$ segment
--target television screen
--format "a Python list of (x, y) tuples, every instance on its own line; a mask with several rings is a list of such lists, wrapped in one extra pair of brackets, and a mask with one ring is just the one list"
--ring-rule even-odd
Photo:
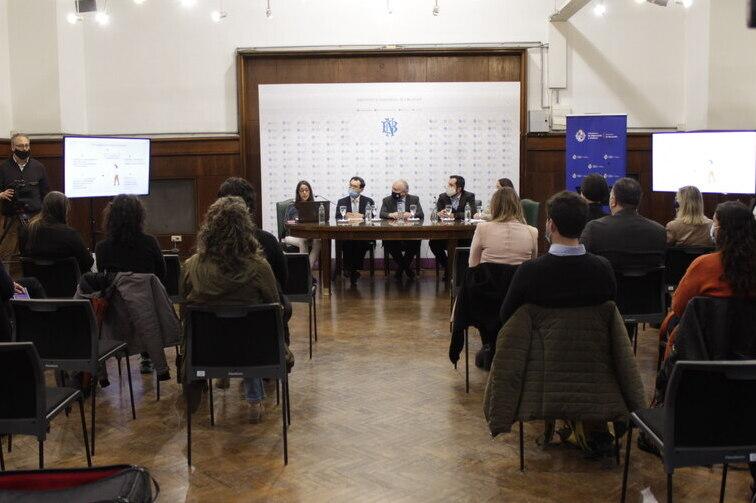
[(73, 137), (65, 137), (64, 142), (64, 180), (65, 194), (70, 198), (97, 197), (105, 197), (123, 194), (144, 195), (149, 193), (150, 139), (122, 138)]
[(731, 132), (702, 132), (656, 133), (652, 137), (653, 190), (663, 192), (676, 192), (681, 186), (694, 185), (705, 193), (756, 194), (756, 131), (733, 131)]

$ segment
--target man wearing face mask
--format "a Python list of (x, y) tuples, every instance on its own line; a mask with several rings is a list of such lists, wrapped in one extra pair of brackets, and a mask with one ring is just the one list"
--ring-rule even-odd
[(3, 226), (0, 235), (0, 257), (4, 261), (13, 260), (18, 253), (18, 235), (20, 227), (26, 225), (32, 217), (40, 211), (42, 200), (49, 191), (49, 186), (44, 165), (30, 156), (30, 139), (24, 134), (14, 134), (11, 139), (11, 157), (0, 165), (0, 199), (2, 203)]
[[(464, 217), (465, 208), (469, 205), (471, 210), (471, 215), (476, 213), (476, 203), (474, 194), (465, 190), (465, 178), (459, 175), (450, 175), (445, 193), (440, 194), (437, 200), (436, 209), (440, 218), (453, 218), (461, 221)], [(430, 240), (429, 245), (441, 268), (446, 270), (448, 261), (446, 250), (447, 246), (447, 240)], [(470, 246), (471, 240), (460, 240), (458, 245), (463, 247)], [(450, 206), (452, 211), (447, 212), (446, 208)]]
[[(410, 205), (416, 205), (415, 217), (424, 220), (424, 214), (418, 196), (408, 194), (409, 187), (406, 181), (401, 179), (393, 182), (391, 195), (383, 199), (380, 214), (381, 219), (396, 220), (403, 220), (410, 217)], [(420, 253), (420, 240), (385, 240), (383, 244), (385, 251), (398, 263), (398, 269), (395, 277), (401, 281), (403, 273), (410, 279), (414, 279), (415, 274), (411, 266), (413, 258)]]
[[(347, 208), (346, 218), (349, 219), (359, 220), (363, 219), (368, 205), (372, 208), (375, 202), (370, 198), (362, 195), (366, 184), (363, 178), (355, 176), (350, 179), (348, 190), (349, 195), (339, 200), (336, 206), (338, 208), (343, 206)], [(360, 275), (359, 271), (362, 267), (364, 257), (370, 246), (370, 242), (362, 240), (346, 240), (342, 242), (342, 249), (344, 265), (344, 273), (349, 276), (351, 284), (355, 285)]]

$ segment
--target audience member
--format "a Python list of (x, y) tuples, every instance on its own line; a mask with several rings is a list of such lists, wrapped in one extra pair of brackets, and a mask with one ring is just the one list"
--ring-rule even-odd
[[(232, 304), (247, 305), (279, 302), (276, 280), (271, 267), (263, 257), (261, 247), (254, 235), (254, 226), (247, 207), (241, 197), (222, 197), (210, 206), (198, 235), (197, 252), (183, 264), (181, 285), (184, 296), (189, 303), (204, 304)], [(262, 378), (244, 378), (245, 395), (249, 405), (248, 419), (252, 423), (260, 423), (264, 412), (263, 400), (265, 395)], [(200, 382), (192, 382), (190, 386), (190, 407), (194, 409), (199, 405)]]
[(538, 246), (538, 230), (526, 224), (524, 218), (519, 198), (514, 190), (510, 188), (503, 188), (496, 191), (491, 200), (491, 221), (477, 224), (471, 244), (469, 266), (474, 267), (483, 262), (499, 263), (517, 265), (527, 260), (536, 258)]
[(17, 293), (22, 293), (24, 288), (23, 286), (13, 281), (4, 267), (0, 267), (0, 342), (11, 342), (12, 330), (10, 321), (8, 301)]
[[(465, 178), (459, 175), (451, 175), (449, 178), (446, 191), (438, 196), (436, 206), (436, 210), (440, 218), (452, 218), (456, 220), (460, 220), (464, 218), (465, 210), (469, 206), (471, 215), (476, 214), (476, 203), (474, 193), (465, 190)], [(446, 270), (448, 263), (448, 259), (446, 249), (448, 244), (446, 240), (429, 240), (429, 247), (441, 267)], [(470, 246), (470, 240), (459, 240), (458, 246)]]
[[(303, 180), (298, 182), (295, 191), (295, 202), (289, 205), (285, 213), (285, 220), (292, 223), (298, 219), (298, 211), (296, 207), (296, 202), (315, 202), (312, 188), (309, 182)], [(300, 253), (309, 253), (309, 260), (311, 269), (313, 269), (320, 253), (321, 245), (320, 240), (315, 240), (295, 237), (288, 235), (283, 240), (284, 243), (298, 248)]]
[(721, 298), (736, 297), (756, 299), (756, 221), (747, 206), (737, 201), (727, 201), (717, 206), (711, 231), (716, 248), (716, 252), (698, 257), (690, 265), (674, 293), (670, 312), (660, 328), (660, 338), (668, 337), (667, 356), (676, 336), (672, 330), (683, 314), (690, 300), (697, 296), (717, 297)]
[(640, 203), (642, 192), (639, 182), (631, 178), (622, 178), (613, 185), (609, 199), (610, 215), (588, 222), (582, 234), (581, 240), (588, 252), (606, 257), (615, 269), (649, 269), (664, 265), (666, 247), (666, 233), (663, 226), (639, 215), (637, 210)]
[(75, 258), (82, 274), (90, 270), (94, 262), (92, 255), (87, 249), (81, 237), (77, 231), (68, 225), (68, 217), (70, 209), (70, 203), (68, 199), (63, 193), (56, 191), (51, 191), (43, 199), (40, 213), (32, 219), (27, 229), (19, 234), (19, 247), (23, 256), (46, 259), (58, 259), (70, 257)]
[(551, 243), (548, 253), (538, 258), (522, 263), (513, 277), (506, 297), (501, 307), (500, 315), (503, 325), (521, 305), (529, 303), (544, 307), (576, 307), (597, 305), (610, 300), (614, 300), (616, 295), (616, 283), (614, 273), (610, 264), (605, 258), (586, 252), (584, 245), (580, 244), (579, 238), (586, 224), (588, 209), (588, 205), (585, 200), (575, 193), (563, 191), (551, 197), (546, 204), (547, 218), (545, 226), (545, 238)]
[[(415, 216), (421, 220), (425, 219), (419, 197), (408, 193), (409, 189), (408, 181), (399, 179), (392, 183), (392, 194), (383, 199), (380, 214), (380, 218), (395, 221), (402, 221), (410, 217), (409, 206), (416, 205)], [(384, 248), (397, 264), (396, 278), (401, 280), (403, 272), (410, 279), (414, 279), (415, 274), (411, 267), (413, 258), (420, 255), (420, 240), (384, 240), (383, 244)]]
[(583, 178), (580, 190), (581, 194), (589, 204), (588, 222), (607, 216), (602, 207), (607, 204), (609, 196), (609, 189), (605, 178), (597, 173), (593, 173)]
[[(136, 196), (122, 194), (115, 197), (111, 203), (105, 208), (104, 217), (105, 239), (97, 243), (95, 248), (96, 266), (98, 271), (107, 273), (128, 272), (154, 274), (164, 283), (166, 274), (166, 268), (163, 256), (157, 241), (154, 237), (145, 233), (143, 229), (146, 216), (145, 208)], [(142, 353), (142, 358), (140, 371), (144, 374), (152, 373), (154, 369), (152, 362), (147, 353)]]
[(712, 245), (710, 230), (713, 221), (704, 214), (702, 194), (696, 186), (685, 186), (678, 190), (675, 197), (676, 211), (676, 217), (666, 225), (667, 245), (673, 247), (708, 247)]
[[(366, 184), (363, 178), (354, 175), (349, 181), (349, 195), (339, 200), (336, 208), (347, 207), (346, 219), (359, 220), (364, 218), (366, 210), (370, 205), (371, 211), (375, 204), (372, 198), (362, 195)], [(359, 271), (362, 267), (365, 254), (370, 247), (370, 242), (363, 240), (345, 240), (341, 242), (344, 265), (344, 274), (349, 276), (351, 284), (354, 285), (361, 275)], [(372, 214), (368, 216), (372, 219)]]

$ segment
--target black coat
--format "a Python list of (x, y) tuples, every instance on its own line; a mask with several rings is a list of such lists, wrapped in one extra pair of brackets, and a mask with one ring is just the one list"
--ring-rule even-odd
[[(454, 211), (454, 216), (456, 220), (464, 219), (464, 213), (465, 207), (469, 204), (471, 208), (471, 214), (475, 214), (476, 210), (476, 202), (474, 193), (463, 190), (461, 194), (459, 204), (456, 211)], [(441, 193), (437, 199), (436, 210), (439, 211), (443, 210), (446, 206), (452, 204), (451, 198), (445, 193)]]
[[(372, 199), (364, 195), (360, 195), (359, 204), (359, 210), (358, 212), (364, 215), (366, 207), (368, 203), (372, 206), (376, 205)], [(352, 212), (351, 205), (351, 198), (348, 196), (338, 200), (336, 207), (337, 211), (339, 207), (343, 206), (347, 206), (347, 212)]]
[(39, 224), (34, 241), (31, 241), (27, 228), (19, 233), (19, 248), (23, 256), (42, 259), (60, 259), (70, 257), (74, 257), (77, 261), (81, 273), (83, 274), (89, 271), (93, 265), (94, 259), (76, 230), (64, 224), (50, 225)]
[(34, 158), (29, 158), (23, 172), (19, 168), (13, 157), (0, 164), (0, 191), (17, 187), (14, 183), (18, 180), (23, 180), (26, 188), (22, 190), (16, 190), (15, 197), (19, 204), (17, 206), (2, 200), (2, 215), (13, 215), (17, 213), (16, 208), (30, 214), (34, 214), (40, 211), (42, 200), (49, 191), (49, 186), (44, 165)]
[[(384, 219), (388, 219), (390, 214), (397, 211), (397, 203), (392, 196), (388, 196), (383, 199), (380, 211), (380, 218)], [(414, 204), (418, 207), (415, 216), (421, 220), (425, 219), (419, 197), (408, 194), (405, 197), (405, 211), (409, 212), (410, 205)]]

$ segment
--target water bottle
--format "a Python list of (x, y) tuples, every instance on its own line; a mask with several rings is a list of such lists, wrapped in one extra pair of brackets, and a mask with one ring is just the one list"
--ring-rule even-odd
[(469, 204), (468, 203), (465, 207), (464, 216), (464, 222), (469, 225), (471, 218), (471, 212), (472, 214), (471, 208)]
[(323, 204), (322, 203), (319, 205), (318, 214), (318, 221), (320, 225), (322, 225), (326, 223), (325, 212), (326, 214), (325, 209)]
[(368, 202), (365, 209), (364, 220), (366, 224), (369, 223), (372, 215), (372, 205)]

